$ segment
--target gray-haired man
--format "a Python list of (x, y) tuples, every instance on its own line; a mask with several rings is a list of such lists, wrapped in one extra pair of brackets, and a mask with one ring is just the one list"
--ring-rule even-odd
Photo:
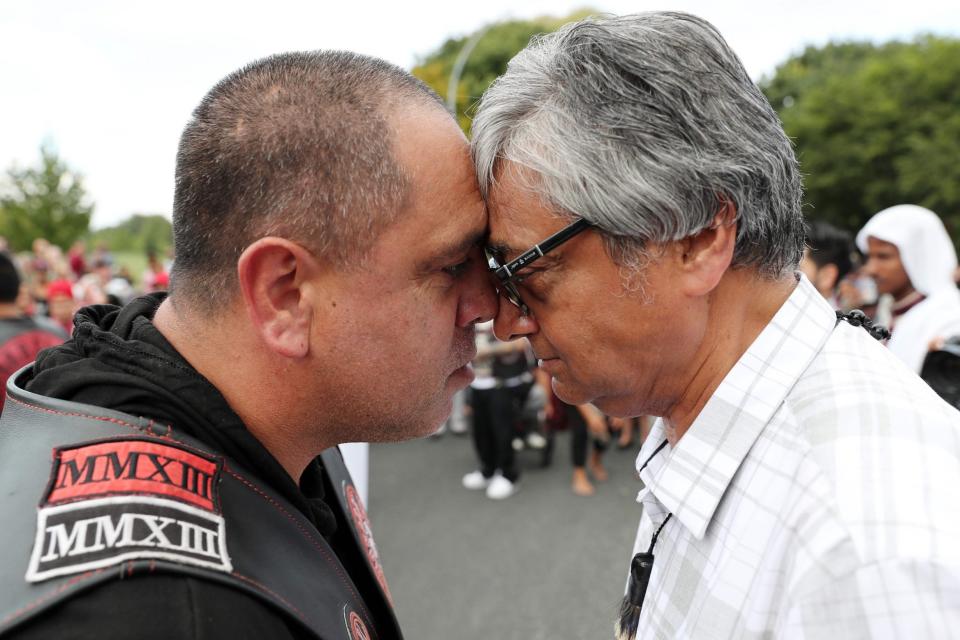
[(490, 257), (496, 264), (502, 298), (495, 328), (501, 340), (526, 335), (563, 401), (576, 404), (592, 402), (610, 415), (661, 415), (638, 457), (643, 511), (617, 634), (627, 637), (943, 637), (960, 623), (960, 504), (951, 496), (960, 479), (960, 417), (866, 331), (841, 321), (797, 269), (803, 246), (800, 175), (794, 153), (775, 113), (718, 32), (702, 19), (679, 13), (650, 13), (581, 22), (535, 41), (512, 61), (507, 72), (484, 96), (474, 126), (473, 155), (491, 217)]

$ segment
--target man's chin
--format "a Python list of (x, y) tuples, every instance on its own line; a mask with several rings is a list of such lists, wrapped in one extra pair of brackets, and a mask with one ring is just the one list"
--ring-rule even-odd
[(415, 439), (430, 436), (436, 433), (447, 420), (450, 416), (453, 408), (453, 397), (454, 393), (459, 391), (470, 382), (465, 383), (454, 388), (450, 386), (452, 383), (448, 381), (448, 387), (444, 395), (444, 399), (420, 412), (420, 417), (422, 418), (414, 428), (410, 429), (409, 435), (404, 439)]
[(570, 384), (568, 380), (552, 377), (551, 380), (551, 385), (554, 393), (560, 400), (569, 405), (580, 405), (590, 403), (594, 400), (594, 395), (588, 393), (582, 388), (574, 384)]
[[(568, 405), (575, 405), (592, 404), (604, 414), (613, 417), (631, 417), (642, 414), (638, 411), (632, 398), (618, 395), (610, 395), (573, 384), (566, 380), (553, 378), (552, 383), (553, 391), (558, 398)], [(607, 390), (608, 394), (614, 390)]]
[(396, 425), (388, 432), (383, 433), (375, 440), (380, 442), (391, 443), (410, 441), (427, 437), (437, 432), (446, 419), (449, 412), (440, 417), (434, 416), (402, 425)]

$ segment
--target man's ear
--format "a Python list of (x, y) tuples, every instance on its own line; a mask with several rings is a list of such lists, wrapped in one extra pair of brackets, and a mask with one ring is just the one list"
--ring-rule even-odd
[(688, 295), (696, 297), (705, 295), (716, 287), (732, 262), (737, 232), (737, 217), (736, 204), (725, 198), (720, 201), (719, 207), (710, 226), (696, 234), (680, 241), (678, 250), (681, 267), (680, 284), (682, 291)]
[(319, 267), (317, 259), (303, 247), (286, 239), (274, 237), (264, 237), (249, 245), (242, 253), (237, 264), (239, 284), (244, 302), (254, 330), (268, 349), (283, 357), (292, 358), (302, 358), (310, 351), (310, 329), (314, 311), (304, 290), (304, 286)]

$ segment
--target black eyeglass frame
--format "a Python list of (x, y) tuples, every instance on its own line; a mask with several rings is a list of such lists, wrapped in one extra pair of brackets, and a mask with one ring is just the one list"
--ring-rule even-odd
[(582, 217), (578, 219), (504, 265), (500, 265), (495, 257), (489, 249), (485, 251), (497, 289), (510, 302), (519, 308), (522, 315), (529, 315), (529, 308), (523, 301), (514, 281), (519, 271), (558, 247), (593, 225)]

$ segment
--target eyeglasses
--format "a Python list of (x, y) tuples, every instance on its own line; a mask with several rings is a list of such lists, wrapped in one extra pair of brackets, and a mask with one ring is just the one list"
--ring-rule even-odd
[(485, 251), (491, 273), (494, 277), (494, 284), (498, 291), (502, 295), (510, 302), (519, 308), (522, 315), (529, 315), (529, 308), (523, 301), (517, 288), (515, 280), (519, 271), (591, 226), (589, 222), (580, 218), (522, 254), (505, 265), (501, 265), (496, 256), (488, 248)]

